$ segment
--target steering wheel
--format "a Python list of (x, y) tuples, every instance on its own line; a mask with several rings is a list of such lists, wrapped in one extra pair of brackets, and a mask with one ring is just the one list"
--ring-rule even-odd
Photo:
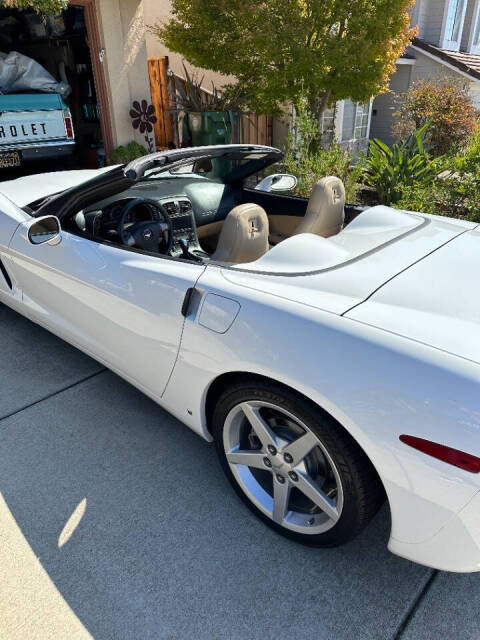
[[(171, 220), (169, 215), (166, 211), (159, 203), (154, 200), (145, 198), (134, 198), (126, 203), (123, 208), (118, 219), (117, 230), (118, 235), (122, 244), (129, 247), (136, 247), (146, 251), (155, 253), (168, 254), (171, 249), (173, 238), (173, 229)], [(131, 210), (140, 204), (146, 204), (158, 213), (159, 220), (150, 220), (137, 222), (126, 228), (125, 223), (127, 217)]]

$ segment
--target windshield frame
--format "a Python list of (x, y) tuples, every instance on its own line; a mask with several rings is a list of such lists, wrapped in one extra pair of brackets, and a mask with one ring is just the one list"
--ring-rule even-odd
[(224, 177), (220, 182), (224, 184), (233, 184), (240, 183), (246, 178), (262, 169), (283, 159), (283, 152), (273, 147), (258, 145), (247, 145), (237, 144), (229, 145), (195, 147), (162, 151), (144, 156), (124, 165), (113, 167), (111, 171), (104, 172), (87, 181), (65, 190), (50, 198), (39, 207), (33, 215), (37, 217), (48, 215), (55, 215), (61, 220), (69, 217), (72, 212), (76, 212), (104, 199), (121, 193), (144, 179), (147, 170), (156, 168), (165, 170), (175, 167), (179, 162), (183, 164), (187, 159), (196, 160), (200, 158), (217, 158), (226, 157), (232, 154), (238, 154), (240, 158), (250, 154), (261, 154), (261, 158), (251, 163), (247, 163), (238, 171)]

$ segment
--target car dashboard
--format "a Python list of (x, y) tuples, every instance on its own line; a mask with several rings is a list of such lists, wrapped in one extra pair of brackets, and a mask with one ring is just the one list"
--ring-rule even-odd
[(197, 232), (197, 227), (224, 219), (228, 213), (239, 201), (239, 190), (225, 184), (201, 178), (186, 178), (172, 177), (145, 181), (137, 184), (121, 194), (108, 198), (85, 210), (76, 218), (76, 222), (81, 231), (96, 239), (118, 242), (118, 227), (121, 214), (126, 203), (135, 198), (140, 200), (127, 215), (125, 222), (126, 226), (145, 220), (157, 220), (159, 215), (158, 208), (149, 204), (149, 200), (159, 204), (160, 211), (164, 210), (171, 221), (172, 229), (172, 240), (169, 255), (173, 257), (181, 257), (187, 246), (189, 252), (199, 259), (205, 259), (209, 256), (201, 249)]

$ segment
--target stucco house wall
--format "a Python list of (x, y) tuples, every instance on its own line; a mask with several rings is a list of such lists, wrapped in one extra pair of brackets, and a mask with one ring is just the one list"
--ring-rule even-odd
[(97, 11), (105, 50), (103, 62), (109, 95), (109, 104), (112, 121), (115, 146), (126, 143), (134, 139), (144, 144), (143, 136), (133, 130), (129, 113), (131, 105), (134, 100), (150, 99), (150, 89), (148, 75), (145, 18), (142, 0), (99, 0)]
[[(184, 73), (182, 64), (183, 58), (180, 54), (168, 50), (159, 40), (149, 27), (153, 27), (156, 24), (163, 24), (168, 21), (171, 16), (171, 4), (170, 0), (143, 0), (143, 10), (145, 23), (147, 27), (146, 34), (146, 45), (148, 57), (159, 57), (168, 56), (170, 69), (178, 76), (184, 77)], [(226, 76), (207, 69), (198, 69), (200, 77), (204, 76), (203, 86), (210, 91), (212, 87), (212, 81), (216, 88), (220, 88), (224, 85), (234, 80), (233, 76)], [(191, 66), (187, 62), (187, 67), (190, 71)]]
[(476, 108), (480, 110), (480, 81), (472, 79), (465, 75), (460, 73), (453, 69), (417, 51), (415, 54), (417, 61), (412, 74), (412, 82), (423, 78), (446, 77), (451, 77), (455, 78), (460, 82), (464, 83), (465, 86), (469, 86), (470, 96)]

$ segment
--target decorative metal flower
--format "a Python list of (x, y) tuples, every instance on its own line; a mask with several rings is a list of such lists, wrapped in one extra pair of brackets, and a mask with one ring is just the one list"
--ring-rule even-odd
[(145, 131), (150, 134), (153, 130), (153, 126), (157, 121), (155, 114), (155, 107), (151, 104), (149, 105), (145, 99), (140, 102), (138, 101), (133, 102), (130, 112), (130, 116), (132, 119), (132, 125), (134, 129), (139, 129), (140, 133), (144, 135)]

